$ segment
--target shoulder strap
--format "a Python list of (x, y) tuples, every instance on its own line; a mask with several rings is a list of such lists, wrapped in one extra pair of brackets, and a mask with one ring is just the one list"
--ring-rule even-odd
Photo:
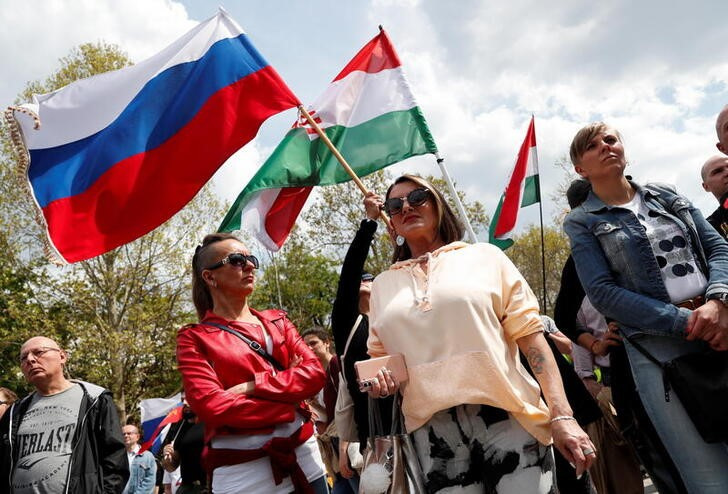
[(348, 385), (345, 375), (344, 368), (346, 354), (354, 334), (358, 328), (362, 319), (363, 319), (363, 315), (360, 313), (357, 318), (353, 326), (350, 331), (347, 339), (339, 362), (340, 366), (340, 378)]
[(670, 391), (671, 387), (669, 381), (668, 376), (665, 370), (665, 366), (666, 364), (660, 361), (655, 357), (645, 348), (633, 338), (627, 335), (627, 340), (646, 358), (659, 367), (662, 371), (663, 388), (666, 403), (670, 401)]
[(644, 347), (633, 338), (629, 336), (627, 336), (628, 341), (641, 353), (649, 360), (660, 367), (664, 364), (661, 362), (644, 348)]
[(228, 327), (223, 325), (211, 322), (204, 322), (200, 324), (216, 327), (221, 330), (231, 334), (242, 340), (244, 342), (249, 346), (251, 350), (269, 362), (277, 370), (282, 372), (286, 368), (282, 365), (272, 356), (257, 342), (247, 337), (243, 334)]
[[(363, 318), (363, 314), (359, 314), (352, 328), (351, 329), (345, 344), (342, 354), (342, 362), (348, 350), (351, 341)], [(343, 363), (342, 366), (343, 368)]]

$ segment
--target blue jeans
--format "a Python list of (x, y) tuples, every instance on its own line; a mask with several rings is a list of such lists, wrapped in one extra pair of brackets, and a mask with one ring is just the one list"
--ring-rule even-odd
[(348, 479), (344, 478), (341, 474), (337, 473), (335, 478), (333, 487), (332, 494), (357, 494), (359, 491), (359, 476), (355, 474), (352, 478)]
[[(663, 384), (662, 370), (643, 355), (625, 338), (624, 342), (637, 389), (645, 409), (664, 445), (678, 470), (689, 493), (702, 494), (728, 494), (728, 446), (724, 443), (709, 444), (702, 439), (674, 391), (670, 391), (670, 401), (666, 403)], [(658, 360), (663, 362), (697, 350), (698, 345), (692, 342), (669, 337), (646, 335), (637, 341)]]
[[(314, 493), (315, 494), (329, 494), (330, 492), (328, 486), (326, 475), (325, 475), (309, 483), (312, 488)], [(293, 494), (295, 493), (290, 493)]]

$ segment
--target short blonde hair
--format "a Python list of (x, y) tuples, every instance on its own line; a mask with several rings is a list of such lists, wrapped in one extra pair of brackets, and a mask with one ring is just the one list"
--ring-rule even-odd
[(599, 121), (597, 122), (593, 122), (580, 129), (573, 138), (570, 148), (570, 158), (574, 166), (578, 165), (589, 144), (597, 135), (610, 129), (614, 131), (617, 137), (620, 141), (623, 141), (621, 134), (615, 129), (603, 122)]

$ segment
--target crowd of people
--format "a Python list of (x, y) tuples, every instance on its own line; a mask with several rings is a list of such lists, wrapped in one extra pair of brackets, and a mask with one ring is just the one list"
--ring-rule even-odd
[[(707, 219), (670, 185), (638, 182), (627, 176), (624, 142), (618, 130), (599, 121), (578, 130), (569, 151), (579, 177), (566, 192), (571, 210), (563, 223), (572, 251), (564, 267), (553, 320), (541, 314), (536, 296), (504, 252), (488, 244), (462, 242), (463, 227), (440, 191), (422, 177), (406, 174), (396, 179), (383, 196), (370, 191), (364, 199), (365, 216), (345, 256), (331, 316), (331, 328), (296, 328), (281, 309), (258, 310), (249, 306), (259, 262), (244, 243), (229, 233), (208, 234), (192, 256), (193, 300), (199, 320), (178, 330), (177, 359), (186, 398), (183, 419), (171, 428), (159, 458), (140, 450), (140, 432), (134, 424), (121, 425), (109, 391), (65, 376), (66, 352), (53, 340), (40, 335), (25, 342), (20, 351), (20, 369), (35, 391), (19, 401), (12, 391), (0, 387), (0, 483), (2, 492), (99, 492), (152, 493), (160, 477), (167, 493), (365, 493), (361, 470), (369, 446), (373, 415), (384, 418), (383, 430), (389, 429), (393, 406), (399, 405), (426, 493), (642, 493), (644, 470), (661, 493), (720, 494), (728, 493), (728, 445), (725, 438), (707, 441), (677, 394), (669, 391), (662, 364), (680, 357), (728, 351), (728, 156), (713, 156), (701, 168), (702, 186), (719, 200), (719, 208)], [(392, 266), (375, 277), (363, 269), (383, 210), (389, 218), (393, 249)], [(355, 362), (401, 354), (408, 370), (404, 381), (384, 365), (365, 383), (358, 380)], [(718, 150), (728, 153), (728, 105), (717, 117)]]

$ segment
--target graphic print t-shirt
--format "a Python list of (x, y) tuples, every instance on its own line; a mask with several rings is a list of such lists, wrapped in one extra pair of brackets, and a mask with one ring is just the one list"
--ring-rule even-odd
[(66, 482), (71, 452), (72, 441), (76, 427), (82, 394), (80, 385), (74, 384), (63, 392), (48, 396), (35, 395), (19, 426), (16, 445), (18, 449), (18, 459), (13, 474), (12, 485), (14, 494), (42, 494), (63, 492)]
[(639, 194), (635, 194), (630, 202), (619, 206), (631, 210), (639, 220), (645, 231), (660, 269), (664, 284), (672, 303), (679, 303), (703, 294), (707, 286), (707, 280), (703, 274), (698, 268), (687, 238), (677, 223), (651, 210), (647, 207)]

